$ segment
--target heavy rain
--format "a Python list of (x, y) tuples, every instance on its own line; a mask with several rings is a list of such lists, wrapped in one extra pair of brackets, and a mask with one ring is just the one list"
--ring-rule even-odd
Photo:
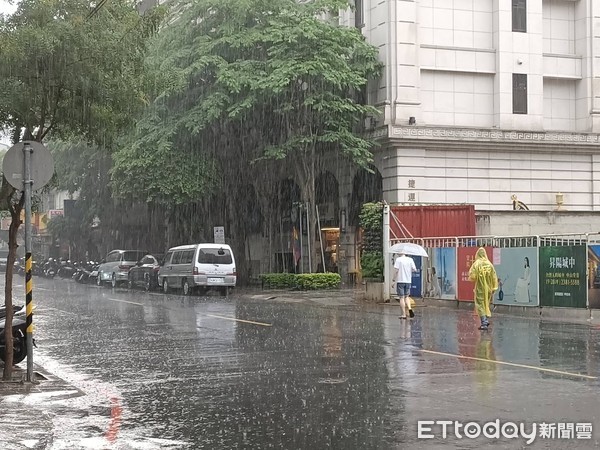
[(350, 449), (519, 448), (598, 448), (599, 330), (595, 310), (600, 307), (600, 240), (596, 193), (600, 137), (594, 104), (594, 30), (598, 20), (591, 0), (552, 2), (470, 0), (409, 2), (349, 0), (98, 0), (0, 0), (0, 273), (4, 301), (0, 303), (0, 449), (117, 449), (346, 448)]

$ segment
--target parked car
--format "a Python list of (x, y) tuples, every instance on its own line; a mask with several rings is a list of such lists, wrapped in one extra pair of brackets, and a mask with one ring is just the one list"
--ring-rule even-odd
[(163, 256), (158, 254), (147, 254), (140, 259), (129, 271), (128, 278), (128, 286), (131, 290), (136, 287), (142, 287), (147, 291), (155, 289), (159, 286), (158, 281), (158, 273)]
[(209, 243), (196, 244), (180, 246), (169, 249), (159, 270), (158, 277), (158, 282), (166, 294), (172, 288), (183, 290), (184, 295), (190, 295), (194, 289), (198, 287), (202, 289), (215, 288), (219, 289), (223, 294), (227, 294), (228, 289), (235, 286), (237, 278), (235, 260), (232, 250), (229, 245)]
[(136, 250), (112, 250), (101, 263), (98, 268), (97, 285), (100, 286), (106, 282), (110, 282), (112, 287), (116, 287), (119, 283), (128, 281), (128, 275), (130, 268), (134, 266), (147, 252)]

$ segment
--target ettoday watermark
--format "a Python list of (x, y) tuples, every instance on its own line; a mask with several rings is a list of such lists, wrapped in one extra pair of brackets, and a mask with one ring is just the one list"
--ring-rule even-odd
[(538, 423), (534, 422), (529, 424), (510, 422), (501, 422), (498, 418), (496, 420), (483, 423), (475, 422), (463, 422), (451, 420), (428, 420), (418, 421), (418, 439), (429, 439), (454, 437), (458, 439), (475, 439), (482, 436), (489, 439), (523, 439), (528, 446), (538, 438), (543, 439), (592, 439), (592, 423), (548, 423), (544, 422)]

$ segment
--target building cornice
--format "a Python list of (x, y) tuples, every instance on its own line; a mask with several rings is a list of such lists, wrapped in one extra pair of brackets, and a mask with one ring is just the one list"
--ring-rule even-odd
[(527, 131), (471, 128), (411, 126), (385, 126), (368, 133), (368, 137), (372, 139), (398, 141), (435, 141), (449, 143), (469, 142), (500, 145), (505, 144), (522, 146), (549, 145), (561, 145), (570, 144), (580, 147), (600, 147), (600, 133), (590, 133)]

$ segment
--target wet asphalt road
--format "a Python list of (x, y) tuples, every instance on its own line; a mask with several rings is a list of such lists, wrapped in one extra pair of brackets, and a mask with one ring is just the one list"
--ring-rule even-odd
[[(477, 328), (477, 320), (469, 311), (430, 307), (418, 308), (416, 319), (400, 322), (395, 305), (361, 305), (351, 299), (285, 295), (233, 293), (228, 299), (216, 295), (188, 297), (80, 285), (67, 280), (35, 280), (37, 363), (86, 395), (52, 401), (36, 401), (35, 413), (51, 424), (54, 435), (42, 445), (47, 448), (184, 448), (228, 449), (233, 448), (324, 449), (479, 448), (483, 443), (500, 448), (524, 448), (524, 438), (493, 440), (441, 437), (441, 428), (434, 429), (435, 439), (417, 439), (417, 420), (438, 420), (522, 422), (591, 423), (594, 428), (591, 440), (573, 439), (552, 440), (537, 438), (532, 448), (591, 448), (598, 447), (600, 386), (600, 330), (587, 325), (502, 316), (495, 317), (491, 331), (482, 334)], [(22, 279), (18, 277), (15, 292), (21, 292)]]

